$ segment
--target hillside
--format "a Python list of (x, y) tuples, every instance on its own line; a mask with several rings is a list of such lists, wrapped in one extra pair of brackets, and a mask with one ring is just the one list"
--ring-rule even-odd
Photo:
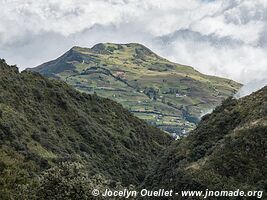
[(222, 105), (216, 108), (213, 113), (205, 116), (195, 130), (186, 138), (182, 140), (174, 142), (159, 161), (155, 168), (147, 178), (145, 182), (146, 187), (157, 188), (173, 189), (177, 191), (186, 190), (200, 190), (204, 191), (208, 188), (210, 190), (225, 190), (264, 191), (266, 196), (267, 174), (267, 110), (267, 85), (266, 87), (248, 96), (238, 100), (234, 99), (228, 99), (224, 101)]
[(162, 129), (171, 133), (180, 134), (187, 132), (193, 129), (198, 122), (200, 116), (214, 108), (221, 103), (222, 100), (234, 94), (240, 88), (240, 84), (230, 80), (211, 76), (204, 75), (195, 70), (191, 67), (173, 63), (157, 55), (143, 45), (133, 43), (127, 44), (115, 44), (108, 43), (104, 44), (98, 44), (91, 48), (74, 47), (57, 59), (28, 70), (36, 71), (44, 75), (65, 81), (69, 84), (74, 86), (78, 90), (92, 94), (96, 93), (100, 96), (108, 98), (118, 102), (137, 116)]
[[(28, 72), (19, 73), (15, 66), (8, 66), (4, 60), (0, 60), (0, 199), (15, 199), (14, 195), (19, 195), (18, 190), (30, 184), (35, 177), (39, 175), (45, 170), (53, 168), (44, 174), (46, 181), (51, 181), (53, 170), (57, 170), (58, 163), (65, 161), (79, 163), (83, 165), (88, 175), (84, 175), (76, 170), (76, 163), (66, 167), (63, 163), (63, 170), (56, 171), (55, 177), (65, 179), (57, 182), (59, 185), (64, 183), (67, 174), (60, 176), (56, 173), (64, 174), (67, 168), (76, 175), (65, 184), (73, 184), (71, 191), (78, 185), (77, 177), (85, 182), (87, 176), (101, 175), (108, 179), (126, 186), (133, 184), (137, 185), (141, 183), (153, 164), (155, 158), (171, 141), (170, 136), (135, 117), (116, 102), (93, 95), (81, 93), (61, 81), (47, 79), (36, 73)], [(53, 185), (44, 184), (46, 195), (50, 194), (49, 190), (58, 186), (56, 181)], [(44, 187), (40, 187), (36, 194), (41, 195), (40, 191)], [(49, 199), (47, 195), (37, 199)], [(30, 186), (31, 192), (37, 187)], [(67, 197), (62, 199), (76, 199)], [(64, 193), (57, 192), (58, 196)], [(20, 195), (18, 199), (24, 199)], [(84, 187), (83, 183), (79, 190)]]

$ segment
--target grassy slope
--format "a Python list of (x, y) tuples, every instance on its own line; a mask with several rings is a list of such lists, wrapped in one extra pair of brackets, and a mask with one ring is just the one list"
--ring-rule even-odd
[(259, 91), (247, 97), (238, 100), (230, 99), (226, 100), (221, 106), (216, 108), (212, 114), (205, 116), (196, 129), (186, 138), (172, 144), (146, 181), (147, 187), (157, 188), (161, 187), (175, 189), (178, 191), (185, 189), (194, 190), (220, 190), (257, 190), (266, 191), (267, 163), (266, 159), (267, 145), (267, 86)]
[(125, 185), (130, 184), (137, 184), (142, 182), (154, 159), (159, 153), (163, 149), (170, 143), (171, 139), (168, 135), (155, 128), (149, 126), (144, 122), (134, 116), (117, 103), (107, 99), (101, 98), (95, 95), (83, 94), (75, 90), (63, 82), (47, 79), (38, 74), (30, 72), (19, 73), (16, 67), (10, 67), (2, 60), (0, 60), (0, 178), (0, 198), (4, 199), (3, 195), (15, 189), (18, 184), (22, 184), (35, 174), (51, 166), (60, 161), (69, 160), (79, 161), (85, 165), (92, 175), (101, 173), (113, 180), (122, 182)]
[[(150, 122), (171, 132), (181, 132), (182, 128), (187, 131), (194, 128), (199, 116), (205, 112), (219, 104), (222, 100), (236, 92), (241, 85), (230, 80), (201, 74), (191, 67), (176, 64), (158, 56), (142, 45), (133, 43), (121, 45), (108, 43), (106, 44), (97, 44), (92, 49), (87, 48), (75, 47), (56, 60), (45, 63), (36, 68), (32, 69), (46, 75), (59, 78), (74, 86), (78, 90), (92, 93), (97, 92), (100, 96), (107, 97), (120, 103), (126, 108), (134, 112), (137, 116)], [(176, 98), (176, 94), (181, 95)]]

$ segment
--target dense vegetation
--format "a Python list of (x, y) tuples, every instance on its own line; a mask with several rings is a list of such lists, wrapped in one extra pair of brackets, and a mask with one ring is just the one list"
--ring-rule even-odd
[[(36, 73), (26, 72), (19, 73), (17, 67), (7, 65), (4, 60), (0, 60), (0, 200), (21, 199), (58, 199), (62, 200), (79, 199), (96, 199), (91, 196), (91, 191), (96, 188), (102, 191), (107, 188), (114, 190), (126, 188), (171, 189), (176, 191), (187, 190), (236, 190), (263, 190), (266, 194), (267, 160), (267, 86), (251, 95), (238, 100), (230, 98), (226, 100), (210, 114), (203, 117), (197, 128), (187, 137), (174, 142), (166, 133), (148, 125), (141, 120), (135, 117), (116, 102), (93, 95), (81, 93), (61, 81), (47, 79)], [(94, 51), (103, 51), (97, 47)]]
[(192, 130), (199, 121), (199, 117), (216, 106), (220, 104), (222, 100), (234, 94), (239, 88), (240, 84), (230, 80), (211, 76), (204, 75), (195, 70), (191, 67), (174, 63), (160, 57), (144, 46), (139, 44), (115, 44), (108, 43), (104, 44), (98, 44), (91, 48), (74, 47), (57, 59), (43, 64), (35, 68), (31, 69), (47, 76), (63, 80), (72, 85), (78, 90), (93, 94), (96, 93), (102, 97), (106, 97), (118, 102), (137, 116), (162, 129), (171, 133), (179, 134)]
[(247, 97), (238, 100), (230, 98), (224, 101), (222, 105), (216, 108), (213, 113), (205, 116), (195, 130), (191, 132), (187, 138), (173, 143), (159, 162), (157, 166), (146, 180), (146, 186), (153, 188), (169, 188), (178, 191), (187, 189), (190, 190), (220, 190), (234, 190), (238, 189), (246, 191), (251, 190), (256, 190), (267, 191), (267, 167), (267, 162), (266, 158), (267, 154), (267, 86), (259, 91)]
[[(156, 156), (171, 142), (171, 138), (167, 134), (149, 126), (141, 120), (135, 117), (120, 105), (110, 100), (87, 94), (81, 93), (77, 91), (63, 82), (55, 80), (49, 80), (36, 73), (28, 72), (19, 73), (15, 66), (8, 66), (4, 60), (0, 60), (0, 200), (22, 198), (21, 194), (27, 199), (52, 199), (43, 191), (50, 191), (50, 195), (57, 193), (62, 194), (60, 189), (55, 186), (60, 182), (68, 194), (60, 199), (76, 199), (71, 194), (78, 189), (82, 198), (88, 193), (87, 189), (91, 187), (93, 182), (98, 180), (96, 176), (104, 177), (99, 184), (113, 183), (113, 188), (117, 187), (116, 184), (124, 186), (137, 185), (143, 181), (147, 172), (152, 167)], [(77, 166), (82, 166), (83, 172), (76, 171)], [(65, 171), (71, 172), (64, 175)], [(83, 186), (78, 188), (79, 184)], [(31, 197), (27, 196), (31, 193)]]

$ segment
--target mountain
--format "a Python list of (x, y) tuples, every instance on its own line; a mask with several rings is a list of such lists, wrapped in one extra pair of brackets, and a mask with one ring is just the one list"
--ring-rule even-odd
[[(75, 191), (79, 185), (79, 191), (84, 187), (83, 183), (80, 187), (77, 180), (79, 176), (84, 183), (87, 176), (100, 175), (108, 179), (126, 186), (133, 184), (137, 185), (141, 183), (153, 164), (156, 157), (173, 141), (169, 135), (149, 125), (133, 115), (116, 102), (93, 95), (81, 93), (61, 81), (44, 78), (39, 74), (25, 71), (20, 74), (16, 67), (7, 65), (4, 60), (0, 60), (0, 199), (16, 199), (13, 195), (19, 195), (18, 199), (28, 199), (22, 197), (18, 190), (26, 187), (34, 180), (38, 181), (43, 180), (45, 184), (41, 187), (30, 185), (31, 193), (35, 188), (39, 189), (36, 194), (41, 195), (40, 191), (44, 191), (45, 195), (49, 195), (49, 191), (63, 184), (73, 184), (70, 190)], [(67, 165), (63, 163), (63, 169), (57, 168), (59, 163), (66, 162), (80, 163), (79, 165), (73, 164)], [(78, 171), (80, 164), (83, 165), (87, 174), (83, 175)], [(44, 176), (48, 179), (35, 178), (45, 171)], [(70, 180), (63, 178), (70, 176), (71, 172), (76, 174)], [(52, 199), (45, 196), (36, 199)], [(53, 185), (49, 185), (46, 181), (52, 181)], [(68, 197), (59, 199), (76, 199)], [(58, 196), (65, 194), (57, 192)], [(52, 179), (53, 178), (62, 178), (62, 180)]]
[[(267, 102), (267, 86), (262, 89), (246, 97), (237, 100), (229, 98), (223, 102), (223, 104), (215, 109), (212, 114), (204, 116), (196, 129), (190, 133), (188, 137), (174, 143), (168, 148), (163, 156), (147, 178), (145, 184), (147, 188), (157, 188), (172, 189), (176, 191), (189, 190), (205, 191), (207, 189), (215, 191), (239, 190), (248, 191), (264, 191), (266, 196), (267, 186), (267, 167)], [(235, 199), (243, 199), (238, 197)], [(246, 197), (245, 199), (251, 199)]]
[(237, 92), (241, 85), (231, 80), (210, 76), (204, 75), (195, 70), (191, 67), (178, 64), (169, 61), (157, 55), (143, 45), (133, 43), (127, 44), (121, 44), (101, 43), (90, 48), (74, 47), (58, 58), (52, 61), (43, 64), (35, 68), (28, 69), (28, 70), (35, 71), (47, 76), (62, 80), (75, 87), (77, 90), (92, 94), (96, 93), (100, 96), (108, 98), (118, 102), (137, 116), (162, 129), (171, 133), (181, 134), (192, 130), (199, 121), (200, 116), (211, 110), (221, 103), (221, 101)]
[[(248, 191), (258, 191), (255, 197), (263, 199), (267, 196), (259, 196), (266, 194), (267, 160), (267, 87), (241, 99), (228, 98), (210, 114), (204, 116), (196, 128), (187, 137), (174, 141), (168, 134), (149, 125), (129, 112), (116, 102), (94, 95), (81, 93), (62, 81), (46, 78), (37, 73), (25, 71), (20, 74), (16, 67), (7, 65), (4, 60), (0, 60), (0, 199), (6, 200), (13, 199), (58, 199), (62, 200), (79, 199), (106, 199), (102, 196), (96, 197), (91, 196), (94, 188), (102, 192), (106, 189), (121, 191), (125, 189), (137, 190), (145, 188), (149, 190), (157, 190), (161, 188), (178, 192), (185, 190), (194, 191), (231, 191), (235, 190)], [(230, 199), (243, 199), (238, 196)], [(227, 196), (219, 199), (229, 199)], [(180, 199), (176, 195), (173, 199)], [(217, 199), (213, 196), (209, 199)], [(198, 199), (196, 196), (190, 199)]]

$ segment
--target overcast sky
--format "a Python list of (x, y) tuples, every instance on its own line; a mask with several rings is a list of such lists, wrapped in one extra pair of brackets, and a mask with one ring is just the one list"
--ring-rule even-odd
[(90, 47), (97, 43), (104, 42), (126, 43), (131, 42), (136, 42), (144, 44), (160, 55), (178, 63), (189, 65), (204, 73), (226, 77), (243, 83), (247, 83), (256, 80), (262, 84), (261, 80), (267, 78), (267, 0), (143, 0), (22, 0), (0, 0), (0, 57), (5, 58), (9, 64), (17, 64), (20, 68), (33, 67), (49, 60), (54, 59), (75, 45)]

